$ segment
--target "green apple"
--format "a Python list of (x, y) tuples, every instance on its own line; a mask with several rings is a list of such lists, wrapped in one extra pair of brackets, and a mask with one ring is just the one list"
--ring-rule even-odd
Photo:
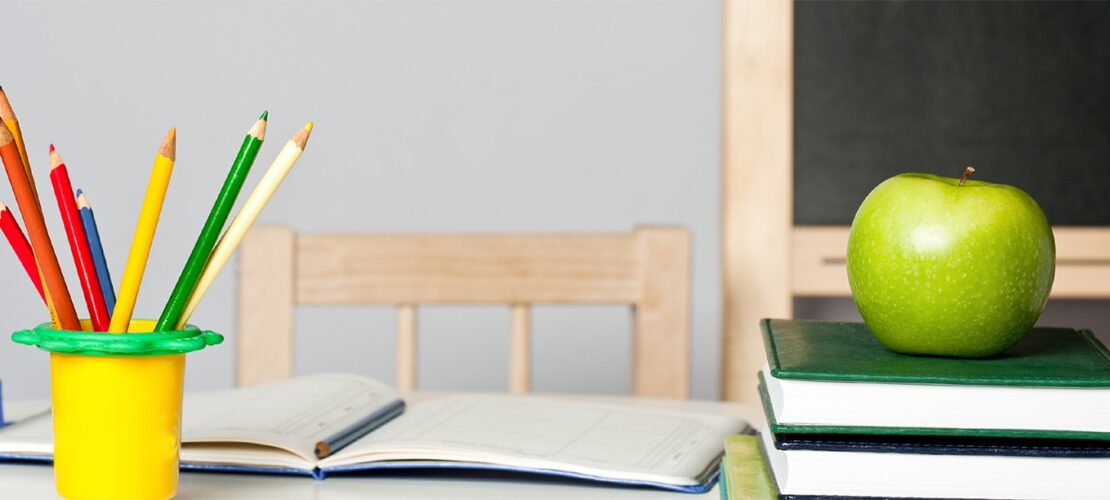
[(900, 353), (964, 357), (988, 357), (1001, 353), (1018, 341), (1035, 323), (1044, 307), (1053, 282), (1055, 267), (1055, 245), (1051, 228), (1041, 209), (1031, 196), (1016, 187), (966, 179), (975, 170), (969, 167), (959, 179), (912, 173), (891, 177), (872, 190), (858, 209), (851, 227), (847, 255), (847, 271), (853, 298), (864, 320), (879, 342)]

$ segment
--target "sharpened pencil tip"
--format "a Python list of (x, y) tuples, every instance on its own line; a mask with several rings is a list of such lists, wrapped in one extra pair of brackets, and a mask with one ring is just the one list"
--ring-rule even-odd
[(0, 147), (6, 146), (8, 144), (14, 141), (14, 137), (11, 132), (7, 124), (0, 120)]
[(64, 163), (59, 154), (51, 143), (50, 148), (50, 158), (51, 164), (50, 168), (53, 170), (64, 164)]
[(176, 127), (171, 127), (159, 149), (159, 154), (164, 157), (171, 160), (175, 160), (176, 144)]
[(75, 191), (75, 196), (80, 197), (84, 194), (82, 189), (78, 188)]
[(91, 209), (91, 207), (84, 192), (80, 189), (76, 189), (76, 204), (79, 209)]
[(261, 120), (268, 120), (268, 111), (264, 111), (260, 117)]
[(267, 120), (268, 112), (264, 112), (262, 116), (254, 123), (248, 133), (248, 135), (253, 137), (260, 141), (264, 141), (267, 127)]
[(17, 121), (15, 114), (5, 92), (0, 88), (0, 119), (6, 122), (13, 122)]
[(305, 127), (300, 130), (290, 139), (296, 146), (302, 150), (304, 149), (307, 143), (309, 137), (311, 133), (313, 126), (312, 122), (308, 122)]

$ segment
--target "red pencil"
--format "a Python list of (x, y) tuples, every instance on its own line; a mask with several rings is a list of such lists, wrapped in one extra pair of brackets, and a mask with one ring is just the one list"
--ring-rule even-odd
[(2, 203), (0, 203), (0, 227), (39, 294), (45, 303), (46, 299), (36, 262), (30, 245), (10, 210)]
[(86, 237), (75, 201), (73, 189), (68, 174), (67, 168), (52, 144), (50, 148), (51, 169), (50, 174), (51, 180), (78, 274), (94, 331), (107, 331), (109, 326), (109, 316)]

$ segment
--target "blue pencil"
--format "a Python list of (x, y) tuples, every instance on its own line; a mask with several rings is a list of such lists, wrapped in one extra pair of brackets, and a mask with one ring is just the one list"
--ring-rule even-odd
[(116, 296), (104, 253), (93, 212), (84, 193), (81, 189), (76, 189), (77, 198), (76, 202), (90, 251), (107, 309), (110, 315), (115, 306)]

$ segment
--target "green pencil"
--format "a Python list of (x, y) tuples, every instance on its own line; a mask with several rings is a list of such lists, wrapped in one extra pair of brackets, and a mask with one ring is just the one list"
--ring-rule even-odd
[(178, 321), (216, 242), (264, 140), (268, 115), (265, 111), (248, 132), (212, 208), (207, 220), (201, 231), (183, 270), (155, 327), (155, 331), (163, 331), (172, 330)]

